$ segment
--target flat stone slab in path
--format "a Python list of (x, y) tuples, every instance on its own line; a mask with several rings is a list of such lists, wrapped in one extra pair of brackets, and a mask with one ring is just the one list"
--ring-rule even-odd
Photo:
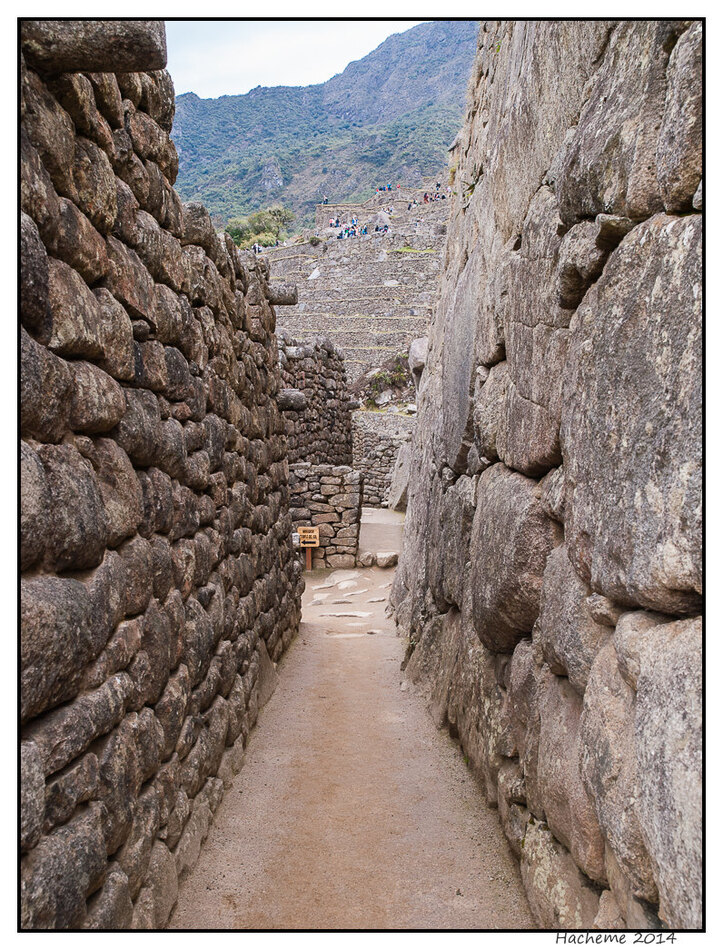
[(328, 606), (309, 606), (315, 595), (311, 583), (306, 588), (301, 631), (278, 667), (279, 685), (261, 714), (246, 751), (246, 762), (220, 806), (197, 865), (180, 887), (178, 902), (169, 926), (178, 929), (526, 929), (534, 927), (517, 868), (494, 810), (487, 807), (476, 781), (448, 733), (436, 729), (421, 698), (409, 689), (399, 668), (406, 649), (379, 599), (391, 572), (371, 567), (359, 573), (370, 594), (360, 599), (370, 617), (364, 622), (320, 615)]

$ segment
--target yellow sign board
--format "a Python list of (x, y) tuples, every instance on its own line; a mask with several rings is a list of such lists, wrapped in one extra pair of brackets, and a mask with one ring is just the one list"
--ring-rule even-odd
[(300, 547), (319, 547), (319, 530), (318, 526), (313, 527), (305, 526), (298, 526), (296, 529), (299, 535), (299, 541)]

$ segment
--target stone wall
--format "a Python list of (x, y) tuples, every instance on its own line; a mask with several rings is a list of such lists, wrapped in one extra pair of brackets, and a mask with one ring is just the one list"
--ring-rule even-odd
[(414, 416), (406, 416), (396, 413), (358, 410), (353, 416), (353, 466), (364, 474), (364, 506), (378, 507), (387, 500), (397, 457), (401, 446), (411, 438), (416, 419)]
[(408, 673), (428, 693), (434, 716), (457, 736), (500, 819), (520, 865), (531, 906), (542, 928), (700, 928), (702, 919), (701, 848), (701, 84), (702, 28), (698, 21), (510, 21), (482, 23), (466, 121), (451, 156), (456, 177), (441, 296), (433, 321), (414, 437), (404, 549), (392, 593), (399, 628), (411, 637)]
[(363, 476), (348, 466), (312, 465), (308, 463), (298, 463), (290, 467), (291, 518), (295, 529), (300, 525), (319, 526), (319, 548), (312, 549), (312, 569), (332, 567), (337, 568), (354, 567), (356, 563), (361, 516)]
[(25, 21), (22, 28), (21, 273), (21, 925), (24, 929), (163, 927), (175, 901), (179, 879), (194, 865), (215, 809), (241, 763), (250, 727), (274, 684), (274, 664), (297, 631), (303, 582), (291, 542), (284, 421), (276, 401), (280, 370), (265, 266), (215, 232), (201, 205), (182, 205), (173, 187), (178, 161), (170, 136), (175, 94), (165, 66), (165, 37), (162, 21), (78, 21)]
[(335, 345), (327, 339), (316, 338), (300, 343), (282, 330), (278, 334), (281, 383), (279, 402), (285, 420), (289, 463), (305, 461), (314, 464), (350, 465), (352, 461), (352, 442), (351, 407), (357, 404), (349, 394), (343, 356)]

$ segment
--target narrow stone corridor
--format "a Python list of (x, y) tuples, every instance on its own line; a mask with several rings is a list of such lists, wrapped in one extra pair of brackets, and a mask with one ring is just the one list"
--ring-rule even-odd
[(262, 712), (246, 752), (246, 763), (220, 806), (198, 864), (180, 887), (178, 902), (169, 926), (176, 929), (321, 928), (533, 928), (519, 873), (494, 810), (486, 808), (482, 794), (448, 733), (436, 730), (420, 698), (407, 689), (399, 668), (405, 648), (383, 611), (394, 571), (371, 568), (352, 571), (316, 572), (308, 575), (301, 632), (279, 665), (278, 688)]

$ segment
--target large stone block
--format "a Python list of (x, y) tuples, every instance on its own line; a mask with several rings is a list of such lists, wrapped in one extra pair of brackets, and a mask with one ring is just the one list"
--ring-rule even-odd
[(127, 381), (133, 380), (135, 375), (133, 340), (133, 332), (131, 320), (124, 308), (106, 288), (95, 288), (94, 294), (99, 304), (103, 323), (103, 359), (99, 361), (99, 366), (116, 379)]
[(90, 140), (78, 137), (75, 142), (75, 152), (72, 170), (75, 189), (75, 199), (80, 209), (88, 218), (96, 229), (103, 234), (108, 234), (113, 226), (117, 215), (117, 196), (114, 172), (107, 155)]
[(602, 830), (620, 868), (628, 879), (632, 895), (655, 904), (658, 897), (651, 864), (636, 811), (636, 802), (640, 793), (640, 780), (637, 769), (634, 734), (635, 693), (623, 680), (618, 667), (614, 646), (609, 641), (600, 651), (593, 664), (585, 696), (580, 731), (580, 766), (586, 787), (591, 795)]
[(657, 146), (657, 177), (666, 210), (671, 212), (691, 210), (695, 193), (701, 180), (702, 169), (703, 121), (703, 24), (698, 20), (680, 37), (671, 55), (667, 70), (667, 94)]
[(555, 838), (546, 826), (533, 820), (528, 824), (522, 844), (521, 873), (530, 906), (541, 927), (548, 929), (568, 929), (587, 930), (591, 929), (599, 908), (599, 897), (596, 889), (578, 868), (570, 854)]
[(109, 235), (108, 242), (109, 270), (105, 282), (106, 287), (129, 311), (133, 316), (143, 318), (152, 324), (153, 320), (155, 297), (154, 283), (150, 274), (135, 251)]
[(82, 71), (97, 72), (107, 71), (110, 64), (115, 72), (165, 69), (167, 57), (164, 21), (160, 20), (22, 20), (21, 43), (24, 56), (36, 67), (53, 73)]
[(40, 77), (30, 70), (23, 68), (21, 73), (22, 117), (23, 129), (35, 147), (56, 191), (72, 200), (75, 196), (75, 187), (73, 179), (73, 166), (75, 151), (75, 130), (71, 118), (50, 93)]
[(45, 526), (50, 499), (45, 472), (40, 459), (32, 447), (21, 440), (20, 467), (20, 558), (21, 570), (25, 570), (42, 558), (45, 550)]
[(21, 211), (20, 233), (21, 244), (20, 299), (21, 317), (24, 325), (39, 332), (48, 331), (50, 320), (48, 273), (48, 260), (46, 251), (41, 241), (37, 226), (31, 217)]
[(547, 823), (557, 839), (569, 850), (579, 868), (591, 879), (601, 884), (606, 883), (604, 853), (604, 841), (591, 798), (584, 784), (580, 771), (580, 720), (582, 712), (582, 699), (565, 678), (545, 672), (541, 678), (537, 693), (540, 721), (540, 730), (537, 775), (538, 793), (544, 806)]
[(45, 807), (45, 777), (41, 753), (32, 741), (23, 741), (20, 748), (20, 844), (22, 851), (28, 850), (36, 845), (41, 837)]
[(596, 622), (591, 615), (587, 601), (591, 592), (588, 586), (579, 578), (570, 562), (565, 545), (561, 545), (550, 554), (546, 563), (541, 594), (540, 611), (533, 632), (533, 639), (541, 644), (543, 656), (554, 673), (568, 677), (572, 686), (582, 695), (585, 690), (590, 669), (598, 651), (612, 635), (612, 627)]
[(66, 356), (96, 358), (104, 356), (102, 323), (103, 315), (96, 298), (76, 271), (66, 264), (51, 257), (49, 261), (49, 283), (52, 326), (49, 338), (43, 340), (54, 351)]
[(135, 898), (142, 885), (146, 875), (154, 841), (159, 830), (160, 818), (159, 795), (155, 788), (150, 787), (141, 794), (135, 804), (132, 824), (127, 838), (115, 857), (127, 877), (131, 897)]
[(89, 752), (59, 773), (50, 777), (45, 792), (45, 809), (42, 829), (47, 833), (70, 819), (80, 804), (94, 797), (98, 779), (98, 761), (95, 753)]
[(642, 832), (651, 859), (660, 897), (659, 917), (672, 929), (702, 927), (702, 623), (700, 618), (661, 625), (656, 628), (657, 644), (642, 654), (635, 709), (635, 749), (640, 791), (636, 809)]
[(34, 340), (21, 325), (20, 330), (20, 426), (22, 436), (45, 442), (59, 442), (69, 429), (71, 381), (71, 374), (68, 363)]
[(82, 923), (86, 910), (86, 898), (103, 880), (106, 870), (106, 855), (101, 826), (101, 806), (94, 802), (84, 814), (75, 818), (61, 829), (46, 837), (26, 856), (21, 866), (20, 899), (20, 920), (22, 929), (62, 929), (77, 927)]
[[(663, 205), (658, 184), (654, 157), (666, 98), (666, 72), (670, 50), (683, 27), (682, 21), (667, 20), (619, 21), (611, 34), (602, 63), (592, 81), (589, 94), (562, 162), (556, 185), (563, 220), (568, 224), (603, 212), (641, 219), (662, 210)], [(639, 68), (641, 61), (646, 63), (646, 69)]]
[(554, 280), (562, 241), (559, 211), (554, 193), (544, 185), (533, 198), (523, 225), (518, 252), (510, 254), (509, 298), (504, 323), (507, 370), (510, 384), (506, 387), (502, 437), (498, 438), (498, 455), (509, 466), (529, 475), (539, 475), (560, 462), (559, 431), (563, 370), (567, 353), (569, 313), (560, 306)]
[[(127, 538), (134, 535), (143, 518), (143, 494), (134, 469), (125, 451), (113, 439), (97, 438), (89, 446), (81, 445), (82, 454), (91, 462), (96, 476), (100, 493), (107, 517), (108, 526), (107, 545), (114, 548)], [(125, 399), (122, 404), (125, 410)]]
[(97, 690), (85, 693), (73, 702), (51, 712), (41, 719), (36, 720), (26, 729), (26, 734), (34, 743), (40, 755), (45, 775), (61, 770), (85, 750), (93, 740), (109, 732), (122, 718), (133, 689), (132, 682), (126, 671), (113, 676)]
[(597, 591), (624, 605), (642, 606), (671, 613), (688, 612), (700, 605), (701, 577), (701, 223), (698, 216), (679, 218), (657, 215), (629, 233), (609, 259), (602, 277), (588, 292), (573, 321), (570, 357), (566, 371), (562, 432), (566, 487), (566, 537), (570, 556), (579, 574)]
[(151, 852), (145, 883), (138, 896), (133, 919), (133, 929), (136, 929), (142, 917), (143, 928), (159, 930), (165, 927), (178, 896), (178, 877), (174, 857), (164, 843), (156, 841)]
[[(435, 593), (444, 606), (451, 604), (461, 609), (464, 595), (465, 567), (471, 559), (470, 552), (470, 538), (475, 510), (475, 480), (467, 476), (460, 476), (454, 484), (449, 487), (442, 497), (440, 532), (440, 543), (430, 555), (429, 573), (430, 581), (436, 589)], [(377, 564), (381, 565), (377, 554)]]
[(82, 457), (73, 445), (45, 445), (37, 450), (45, 470), (50, 504), (48, 509), (47, 536), (47, 548), (48, 556), (59, 570), (70, 568), (78, 570), (96, 566), (102, 559), (108, 538), (108, 521), (96, 476), (90, 463)]
[[(478, 378), (475, 388), (475, 403), (473, 413), (475, 442), (480, 458), (492, 462), (497, 461), (504, 452), (506, 428), (505, 416), (506, 392), (509, 379), (506, 360), (492, 366), (483, 379)], [(498, 436), (502, 429), (502, 440), (498, 449)]]
[(70, 411), (70, 426), (76, 432), (96, 434), (109, 431), (119, 422), (125, 412), (126, 404), (122, 389), (114, 379), (93, 363), (78, 360), (69, 364), (72, 372), (72, 391)]
[(473, 621), (479, 637), (488, 649), (499, 652), (512, 652), (517, 642), (530, 633), (539, 612), (543, 572), (548, 555), (559, 542), (559, 526), (546, 516), (539, 500), (536, 482), (497, 463), (480, 475), (477, 491), (477, 502), (470, 544)]
[(75, 269), (88, 284), (94, 284), (106, 274), (109, 266), (105, 241), (101, 235), (91, 223), (88, 217), (79, 210), (73, 202), (59, 198), (60, 211), (57, 238), (52, 247), (52, 251), (56, 256)]
[(130, 927), (133, 911), (133, 906), (130, 896), (127, 877), (116, 863), (112, 862), (109, 867), (105, 882), (101, 890), (90, 898), (87, 908), (88, 912), (83, 924), (83, 929), (94, 930), (122, 930)]

